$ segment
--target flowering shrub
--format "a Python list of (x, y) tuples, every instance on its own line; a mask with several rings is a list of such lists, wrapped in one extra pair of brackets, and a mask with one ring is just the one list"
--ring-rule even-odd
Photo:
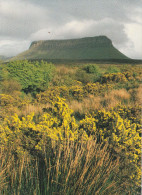
[(29, 100), (27, 99), (23, 99), (20, 97), (21, 93), (20, 92), (18, 93), (19, 92), (15, 93), (12, 95), (4, 94), (0, 94), (0, 117), (3, 118), (9, 115), (13, 115), (15, 113), (19, 112), (19, 109), (22, 109), (25, 105), (29, 103)]
[(106, 74), (101, 77), (100, 79), (102, 83), (115, 82), (126, 82), (127, 80), (126, 76), (122, 73), (109, 73), (111, 74)]
[(8, 148), (10, 147), (13, 153), (20, 158), (26, 153), (34, 155), (38, 155), (43, 152), (50, 139), (53, 146), (56, 141), (62, 144), (67, 142), (68, 139), (71, 142), (79, 142), (81, 140), (85, 142), (89, 139), (97, 139), (97, 143), (104, 143), (108, 142), (110, 146), (108, 146), (113, 158), (118, 157), (120, 158), (119, 169), (119, 176), (139, 187), (140, 177), (140, 147), (141, 143), (139, 131), (137, 127), (137, 121), (133, 119), (131, 114), (131, 117), (127, 118), (128, 112), (126, 115), (122, 115), (121, 109), (118, 108), (119, 112), (113, 110), (105, 112), (105, 110), (96, 112), (91, 115), (86, 115), (85, 118), (78, 122), (75, 119), (72, 115), (73, 111), (69, 109), (67, 104), (65, 103), (65, 99), (58, 97), (54, 97), (54, 100), (50, 100), (51, 106), (41, 115), (37, 118), (35, 114), (33, 113), (21, 118), (16, 114), (11, 116), (7, 116), (1, 123), (0, 128), (0, 142), (1, 146)]
[(132, 106), (120, 106), (122, 105), (119, 106), (115, 108), (114, 108), (117, 112), (123, 119), (127, 119), (131, 121), (131, 123), (135, 123), (136, 125), (137, 132), (141, 133), (141, 124), (142, 120), (141, 115), (142, 106), (138, 105)]
[(85, 85), (83, 89), (87, 91), (87, 94), (90, 94), (99, 95), (107, 91), (112, 89), (113, 85), (109, 84), (101, 84), (97, 82), (98, 83), (89, 83), (86, 85)]
[(125, 69), (123, 72), (118, 72), (106, 73), (100, 77), (99, 81), (102, 83), (117, 82), (115, 83), (122, 82), (126, 82), (131, 81), (129, 82), (133, 81), (131, 82), (137, 81), (141, 81), (142, 72), (140, 68), (139, 67), (135, 68), (131, 68), (133, 67), (129, 68), (129, 72), (127, 68), (127, 72)]
[(77, 125), (73, 116), (71, 116), (72, 112), (68, 107), (68, 105), (62, 99), (58, 98), (57, 97), (57, 101), (52, 102), (52, 106), (51, 110), (47, 113), (45, 113), (38, 119), (37, 123), (34, 118), (34, 113), (32, 113), (21, 119), (19, 118), (17, 114), (5, 118), (0, 130), (1, 134), (1, 144), (10, 144), (13, 149), (16, 153), (22, 153), (25, 149), (29, 151), (33, 151), (38, 149), (40, 150), (41, 149), (43, 144), (45, 144), (49, 137), (50, 139), (54, 141), (54, 140), (58, 140), (62, 141), (67, 138), (73, 141), (73, 140), (77, 140), (80, 136), (82, 137), (83, 135), (84, 139), (87, 139), (87, 135), (85, 131), (79, 132), (78, 129), (78, 125)]
[(45, 103), (51, 100), (55, 100), (53, 99), (57, 96), (59, 96), (68, 100), (75, 99), (81, 101), (90, 94), (98, 95), (102, 94), (107, 91), (112, 89), (113, 85), (109, 84), (91, 83), (89, 83), (85, 85), (77, 85), (66, 87), (68, 86), (55, 87), (51, 87), (47, 90), (36, 95), (36, 98), (37, 102), (41, 103)]
[(139, 131), (137, 131), (137, 125), (136, 123), (132, 123), (130, 120), (121, 118), (121, 117), (118, 113), (114, 111), (110, 112), (102, 111), (98, 111), (93, 117), (92, 119), (92, 116), (84, 117), (86, 118), (81, 121), (80, 122), (80, 129), (85, 129), (85, 131), (89, 134), (94, 135), (98, 137), (98, 141), (104, 141), (102, 142), (108, 141), (110, 145), (109, 145), (112, 150), (114, 154), (116, 154), (120, 156), (123, 162), (120, 169), (123, 173), (123, 168), (122, 168), (127, 161), (127, 170), (131, 170), (128, 176), (129, 178), (134, 180), (136, 185), (139, 185), (141, 175), (140, 172), (140, 157), (141, 139), (139, 133)]

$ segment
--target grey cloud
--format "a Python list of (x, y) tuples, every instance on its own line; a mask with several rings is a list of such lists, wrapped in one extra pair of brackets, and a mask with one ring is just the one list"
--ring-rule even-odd
[[(139, 0), (113, 0), (87, 0), (77, 0), (79, 1), (74, 0), (70, 1), (71, 0), (56, 0), (48, 1), (45, 0), (41, 1), (36, 1), (37, 5), (41, 4), (44, 6), (50, 7), (52, 11), (53, 10), (54, 10), (53, 14), (55, 13), (59, 15), (59, 17), (62, 16), (64, 16), (63, 17), (67, 15), (74, 18), (74, 17), (80, 19), (90, 19), (94, 18), (97, 20), (99, 20), (105, 17), (112, 17), (118, 20), (125, 21), (130, 21), (129, 14), (128, 10), (134, 10), (136, 6), (137, 7), (140, 7), (140, 4), (142, 7), (142, 2)], [(30, 1), (35, 3), (35, 0), (32, 0)]]
[[(131, 28), (127, 29), (127, 24), (137, 24), (142, 25), (142, 1), (138, 0), (79, 0), (39, 0), (1, 0), (0, 5), (0, 41), (5, 42), (5, 45), (0, 43), (0, 55), (5, 53), (10, 55), (10, 51), (14, 46), (13, 54), (15, 55), (20, 52), (26, 49), (30, 41), (36, 40), (47, 39), (57, 39), (78, 38), (88, 36), (105, 35), (109, 37), (117, 48), (123, 50), (127, 54), (133, 55), (130, 51), (130, 46), (134, 48), (134, 55), (139, 57), (139, 55), (137, 54), (139, 46), (135, 49), (137, 42), (131, 32)], [(140, 33), (140, 30), (137, 31)], [(52, 32), (49, 34), (48, 32)]]
[(44, 25), (43, 22), (45, 18), (47, 22), (46, 14), (45, 10), (37, 7), (29, 3), (20, 3), (20, 1), (16, 0), (12, 1), (4, 1), (0, 3), (0, 25), (1, 23), (0, 31), (0, 35), (15, 37), (25, 38), (31, 33), (40, 28)]
[(0, 54), (7, 56), (14, 56), (18, 53), (20, 53), (20, 52), (28, 49), (30, 42), (31, 41), (16, 40), (7, 39), (3, 40), (0, 40)]

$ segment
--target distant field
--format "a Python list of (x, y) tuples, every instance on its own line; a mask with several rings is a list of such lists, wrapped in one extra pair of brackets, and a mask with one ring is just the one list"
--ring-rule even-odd
[(52, 62), (52, 63), (57, 65), (64, 64), (76, 65), (77, 64), (87, 64), (89, 63), (102, 64), (100, 65), (105, 64), (115, 64), (113, 65), (119, 64), (117, 65), (122, 64), (131, 64), (133, 65), (142, 64), (142, 60), (134, 59), (105, 59), (107, 60), (94, 59), (94, 60), (92, 59), (88, 60), (90, 59), (77, 60), (65, 59), (67, 60), (63, 59), (30, 59), (30, 61), (39, 61), (43, 60), (48, 62)]

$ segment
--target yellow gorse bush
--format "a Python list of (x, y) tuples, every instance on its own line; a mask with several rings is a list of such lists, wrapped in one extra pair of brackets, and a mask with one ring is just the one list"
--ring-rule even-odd
[(106, 74), (101, 77), (101, 81), (102, 83), (115, 82), (126, 82), (127, 80), (126, 76), (122, 73), (108, 73), (110, 74)]
[(123, 160), (123, 161), (128, 163), (129, 164), (129, 168), (133, 166), (133, 171), (129, 173), (129, 178), (133, 178), (135, 181), (137, 185), (139, 185), (140, 179), (140, 164), (141, 144), (141, 138), (139, 133), (139, 129), (137, 129), (137, 125), (136, 124), (131, 122), (130, 120), (121, 118), (121, 117), (118, 113), (114, 111), (110, 112), (108, 111), (107, 113), (104, 109), (104, 111), (98, 111), (93, 117), (91, 116), (86, 117), (81, 121), (80, 122), (80, 126), (81, 130), (83, 128), (88, 133), (89, 131), (89, 134), (94, 135), (98, 137), (99, 141), (107, 141), (109, 142), (109, 146), (113, 152), (115, 154), (119, 155)]
[(23, 99), (20, 97), (21, 93), (19, 92), (18, 94), (18, 92), (11, 95), (5, 94), (0, 94), (0, 114), (1, 114), (0, 116), (3, 118), (5, 118), (8, 114), (9, 116), (19, 112), (19, 108), (21, 110), (23, 108), (28, 104), (30, 103), (30, 100), (26, 99), (23, 98)]
[[(95, 113), (91, 115), (86, 115), (85, 118), (78, 122), (75, 119), (72, 111), (65, 102), (65, 99), (55, 96), (54, 99), (50, 100), (51, 106), (37, 119), (35, 114), (33, 113), (21, 118), (16, 114), (11, 116), (7, 116), (1, 123), (0, 128), (0, 144), (4, 147), (11, 147), (11, 149), (16, 155), (20, 156), (28, 152), (35, 154), (43, 149), (46, 144), (50, 139), (53, 143), (56, 141), (63, 143), (67, 140), (74, 141), (84, 140), (85, 141), (89, 139), (97, 138), (98, 142), (106, 143), (106, 140), (109, 144), (109, 148), (112, 152), (114, 156), (119, 156), (122, 161), (122, 164), (120, 164), (120, 173), (126, 177), (127, 174), (129, 180), (134, 180), (135, 184), (139, 186), (140, 178), (140, 150), (141, 144), (140, 133), (139, 135), (140, 130), (137, 125), (138, 124), (136, 120), (131, 120), (131, 117), (127, 118), (128, 114), (122, 115), (124, 108), (119, 108), (118, 110), (119, 112), (113, 110), (109, 111), (102, 110)], [(124, 171), (127, 166), (128, 172), (126, 173)]]
[(101, 76), (100, 80), (102, 83), (115, 82), (122, 82), (133, 81), (137, 80), (140, 81), (140, 78), (142, 73), (140, 69), (136, 70), (138, 69), (131, 68), (128, 72), (128, 70), (121, 73), (119, 72), (115, 73), (111, 73), (105, 74)]
[(115, 108), (115, 109), (120, 116), (124, 119), (126, 119), (126, 118), (132, 122), (130, 123), (135, 123), (137, 131), (137, 132), (141, 133), (141, 125), (142, 121), (141, 114), (142, 106), (138, 105), (135, 105), (135, 107), (122, 105), (120, 105)]
[(60, 96), (61, 97), (69, 100), (74, 99), (81, 101), (90, 94), (97, 95), (103, 94), (105, 92), (112, 89), (113, 85), (111, 84), (107, 84), (93, 83), (89, 83), (85, 85), (75, 85), (67, 87), (68, 86), (61, 86), (51, 87), (47, 90), (44, 92), (39, 93), (36, 97), (36, 101), (39, 103), (45, 103), (56, 99), (56, 96)]
[(57, 101), (52, 102), (52, 111), (48, 113), (44, 113), (40, 118), (38, 123), (34, 121), (34, 113), (32, 113), (21, 119), (19, 118), (17, 114), (5, 118), (3, 123), (0, 127), (0, 140), (1, 144), (5, 145), (6, 144), (10, 144), (14, 151), (18, 153), (24, 152), (26, 150), (32, 150), (41, 149), (43, 143), (46, 143), (49, 137), (52, 141), (56, 140), (63, 141), (66, 139), (72, 140), (72, 141), (76, 140), (81, 136), (83, 136), (85, 141), (88, 137), (85, 131), (83, 132), (79, 132), (78, 130), (78, 126), (73, 116), (71, 116), (72, 112), (73, 111), (69, 109), (67, 104), (65, 103), (63, 99), (57, 97)]

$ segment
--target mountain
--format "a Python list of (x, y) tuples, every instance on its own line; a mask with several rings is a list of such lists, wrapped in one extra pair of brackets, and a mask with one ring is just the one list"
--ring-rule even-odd
[(97, 36), (95, 37), (89, 37), (77, 39), (56, 40), (48, 40), (36, 41), (32, 42), (30, 48), (26, 51), (20, 54), (13, 58), (13, 60), (26, 59), (32, 59), (30, 60), (39, 59), (43, 59), (64, 60), (108, 60), (117, 59), (121, 60), (130, 59), (127, 57), (119, 51), (114, 47), (111, 40), (105, 36)]
[(8, 59), (11, 58), (3, 55), (0, 55), (0, 60), (1, 60), (3, 61)]

